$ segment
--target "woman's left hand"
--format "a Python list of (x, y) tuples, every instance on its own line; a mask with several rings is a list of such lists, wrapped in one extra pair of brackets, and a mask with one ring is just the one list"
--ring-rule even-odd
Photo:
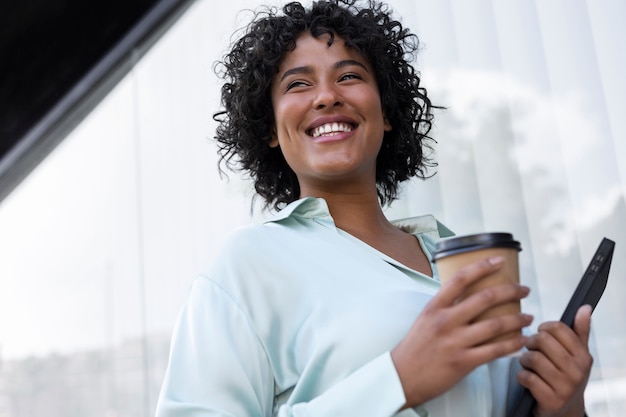
[(519, 383), (530, 390), (537, 403), (535, 410), (535, 417), (582, 417), (584, 413), (584, 392), (590, 373), (593, 360), (588, 348), (588, 343), (592, 308), (587, 305), (579, 309), (575, 318), (573, 330), (561, 322), (547, 322), (540, 325), (537, 333), (530, 337), (526, 345), (528, 351), (521, 356), (520, 363), (524, 368), (516, 374)]

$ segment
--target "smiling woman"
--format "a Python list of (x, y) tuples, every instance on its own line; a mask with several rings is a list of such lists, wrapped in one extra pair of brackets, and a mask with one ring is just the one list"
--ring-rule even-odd
[(285, 55), (273, 84), (271, 95), (275, 122), (275, 134), (270, 146), (278, 146), (287, 163), (298, 179), (300, 197), (315, 196), (321, 197), (327, 194), (360, 193), (369, 194), (376, 183), (376, 161), (382, 144), (385, 131), (390, 131), (391, 127), (383, 114), (379, 92), (373, 70), (367, 61), (354, 49), (349, 49), (342, 38), (327, 35), (317, 38), (305, 33), (296, 40), (296, 48)]
[[(223, 111), (215, 114), (221, 157), (251, 176), (258, 194), (279, 212), (264, 223), (238, 228), (227, 240), (214, 262), (195, 280), (174, 330), (169, 363), (157, 407), (157, 417), (228, 415), (268, 416), (389, 415), (463, 415), (504, 417), (509, 381), (515, 378), (537, 398), (536, 412), (541, 416), (583, 417), (585, 405), (583, 394), (593, 363), (588, 347), (591, 309), (580, 308), (572, 329), (560, 322), (546, 323), (528, 338), (519, 331), (532, 323), (532, 315), (514, 312), (482, 321), (475, 320), (488, 308), (527, 297), (530, 288), (512, 283), (484, 289), (468, 297), (461, 296), (474, 283), (502, 269), (504, 258), (482, 259), (458, 271), (444, 284), (440, 284), (432, 255), (437, 240), (451, 233), (431, 216), (404, 219), (401, 226), (387, 219), (383, 207), (395, 200), (400, 182), (422, 176), (430, 162), (423, 151), (428, 145), (433, 107), (409, 60), (418, 39), (395, 18), (387, 6), (376, 1), (320, 0), (308, 8), (297, 2), (259, 13), (224, 58)], [(509, 355), (527, 347), (519, 360), (525, 368), (513, 374), (511, 364), (518, 359)], [(497, 336), (516, 331), (519, 336), (503, 340)]]
[[(353, 362), (365, 363), (389, 346), (389, 337), (401, 339), (410, 319), (436, 290), (426, 265), (413, 268), (366, 244), (356, 229), (336, 228), (324, 207), (307, 199), (294, 211), (262, 211), (263, 197), (251, 201), (254, 183), (232, 173), (227, 180), (218, 175), (214, 123), (210, 117), (220, 102), (220, 87), (210, 64), (224, 52), (234, 30), (250, 19), (260, 0), (234, 0), (225, 2), (198, 1), (70, 136), (0, 206), (0, 415), (11, 417), (138, 417), (153, 417), (166, 368), (171, 334), (178, 311), (187, 298), (192, 279), (210, 263), (223, 258), (227, 236), (240, 225), (270, 219), (267, 228), (302, 230), (316, 222), (322, 234), (317, 239), (239, 240), (229, 270), (244, 270), (243, 294), (259, 303), (300, 312), (289, 323), (267, 316), (237, 316), (240, 304), (233, 301), (218, 336), (237, 336), (254, 319), (266, 334), (280, 336), (291, 323), (298, 331), (292, 356), (273, 356), (278, 337), (256, 359), (231, 363), (230, 348), (221, 347), (219, 338), (208, 339), (197, 351), (223, 353), (225, 380), (240, 369), (263, 369), (268, 360), (279, 371), (275, 408), (324, 389), (333, 368), (344, 375)], [(590, 417), (620, 417), (626, 407), (626, 304), (622, 301), (626, 290), (626, 203), (626, 49), (614, 39), (626, 37), (625, 2), (539, 2), (387, 0), (399, 20), (419, 33), (419, 75), (433, 103), (448, 107), (436, 112), (430, 136), (437, 140), (436, 155), (423, 148), (439, 164), (436, 175), (399, 184), (397, 199), (383, 209), (387, 218), (400, 219), (429, 212), (461, 234), (500, 229), (513, 232), (525, 249), (520, 255), (521, 280), (532, 289), (522, 306), (536, 317), (529, 334), (544, 320), (558, 319), (585, 266), (603, 235), (618, 242), (607, 289), (594, 314), (589, 346), (595, 359), (584, 399)], [(236, 98), (262, 103), (240, 118), (252, 130), (249, 139), (268, 151), (272, 136), (264, 118), (273, 107), (265, 85), (252, 77)], [(398, 398), (398, 385), (390, 384), (383, 390), (365, 374), (356, 374), (347, 390), (361, 401)], [(429, 236), (449, 233), (429, 216), (395, 224), (406, 230), (428, 231), (416, 239), (412, 234), (398, 247), (409, 248), (418, 241), (428, 251)], [(310, 402), (322, 408), (333, 398), (330, 390)], [(385, 53), (371, 45), (374, 69)], [(377, 79), (383, 104), (395, 94), (382, 94), (385, 74)], [(262, 388), (271, 387), (273, 375), (263, 372)], [(295, 375), (311, 376), (291, 391)], [(393, 156), (399, 160), (412, 152), (398, 148)], [(413, 279), (423, 285), (420, 294), (412, 293)], [(468, 404), (459, 405), (458, 415), (470, 415)], [(279, 180), (260, 171), (270, 186)], [(376, 404), (362, 414), (380, 414)], [(243, 346), (257, 346), (258, 339), (249, 339)], [(506, 381), (495, 379), (493, 386), (504, 386)], [(402, 128), (391, 119), (392, 132)], [(305, 290), (310, 300), (296, 297)], [(202, 409), (203, 394), (195, 404)]]
[[(333, 85), (339, 86), (359, 85), (358, 77), (376, 89), (376, 104), (383, 108), (386, 135), (377, 158), (376, 183), (381, 203), (389, 203), (396, 198), (399, 183), (413, 177), (426, 178), (428, 168), (434, 165), (429, 156), (429, 131), (431, 127), (431, 103), (420, 83), (420, 79), (409, 62), (418, 46), (417, 38), (395, 20), (386, 20), (387, 7), (382, 5), (348, 15), (329, 10), (329, 16), (303, 14), (302, 18), (296, 17), (304, 12), (299, 2), (285, 5), (286, 16), (266, 21), (261, 11), (242, 37), (236, 41), (219, 68), (226, 81), (222, 89), (222, 103), (225, 110), (215, 115), (218, 124), (217, 139), (221, 146), (222, 158), (248, 173), (254, 181), (255, 189), (268, 206), (278, 209), (300, 197), (300, 184), (279, 149), (265, 146), (278, 140), (274, 117), (278, 117), (275, 106), (290, 100), (294, 103), (300, 103), (303, 96), (311, 95), (311, 88), (315, 86), (317, 105), (326, 106), (320, 113), (335, 113), (331, 117), (341, 117), (341, 113), (333, 110), (335, 103), (328, 104), (326, 94), (336, 92), (329, 88), (328, 79), (313, 81), (302, 77), (327, 77), (331, 74), (321, 74), (316, 54), (306, 58), (302, 52), (294, 50), (298, 43), (307, 42), (306, 48), (315, 48), (319, 52), (334, 54), (336, 61), (329, 64), (330, 57), (325, 58), (325, 65), (334, 71)], [(323, 9), (328, 2), (321, 2), (315, 8)], [(277, 30), (283, 31), (281, 37), (274, 37)], [(364, 37), (357, 28), (369, 35)], [(309, 38), (300, 36), (310, 32)]]

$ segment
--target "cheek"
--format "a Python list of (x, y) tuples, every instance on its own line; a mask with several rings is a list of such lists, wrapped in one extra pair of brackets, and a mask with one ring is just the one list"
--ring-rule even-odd
[(274, 106), (274, 126), (276, 137), (280, 139), (281, 142), (293, 141), (300, 137), (304, 128), (303, 123), (305, 123), (308, 108), (303, 102), (307, 99), (303, 98), (300, 100), (283, 100), (275, 105)]
[(290, 120), (296, 115), (304, 109), (306, 100), (305, 94), (289, 94), (272, 99), (272, 105), (276, 120), (281, 121)]
[(373, 119), (381, 118), (379, 119), (385, 121), (381, 97), (376, 88), (372, 88), (361, 91), (361, 93), (353, 97), (353, 100), (358, 103), (367, 103), (367, 108), (368, 116)]
[(290, 128), (289, 124), (291, 120), (292, 120), (290, 116), (289, 107), (284, 105), (284, 102), (274, 106), (274, 128), (276, 133), (279, 137), (285, 135)]

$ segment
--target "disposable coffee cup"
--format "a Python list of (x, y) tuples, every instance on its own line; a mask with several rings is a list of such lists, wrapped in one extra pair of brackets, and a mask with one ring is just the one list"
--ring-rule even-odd
[[(508, 233), (498, 232), (494, 233), (484, 233), (448, 238), (438, 242), (433, 256), (442, 285), (450, 279), (462, 268), (477, 261), (496, 256), (502, 256), (505, 260), (503, 267), (498, 271), (483, 278), (469, 287), (462, 298), (465, 298), (485, 288), (505, 283), (519, 283), (519, 268), (518, 255), (521, 250), (521, 244), (514, 239), (512, 234)], [(474, 321), (478, 321), (503, 315), (521, 313), (521, 301), (514, 301), (493, 307), (477, 317)], [(520, 335), (521, 331), (514, 331), (493, 338), (490, 342), (504, 340)]]

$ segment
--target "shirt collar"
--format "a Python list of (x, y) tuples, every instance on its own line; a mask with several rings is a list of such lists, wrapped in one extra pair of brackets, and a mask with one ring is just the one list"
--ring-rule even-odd
[(317, 218), (322, 217), (330, 217), (330, 213), (326, 202), (323, 198), (309, 197), (305, 197), (289, 204), (269, 219), (268, 219), (266, 223), (273, 222), (279, 222), (282, 220), (292, 217)]
[(391, 221), (393, 224), (402, 230), (412, 234), (425, 234), (435, 238), (441, 238), (453, 236), (455, 235), (450, 229), (440, 222), (432, 215), (428, 214), (429, 215), (424, 215), (405, 218)]
[[(276, 222), (293, 217), (298, 217), (314, 219), (321, 219), (332, 220), (326, 201), (322, 198), (310, 197), (305, 197), (289, 204), (266, 222)], [(412, 234), (425, 234), (435, 238), (439, 238), (453, 236), (454, 234), (451, 230), (441, 223), (433, 215), (421, 215), (392, 221), (393, 224), (405, 231)]]

